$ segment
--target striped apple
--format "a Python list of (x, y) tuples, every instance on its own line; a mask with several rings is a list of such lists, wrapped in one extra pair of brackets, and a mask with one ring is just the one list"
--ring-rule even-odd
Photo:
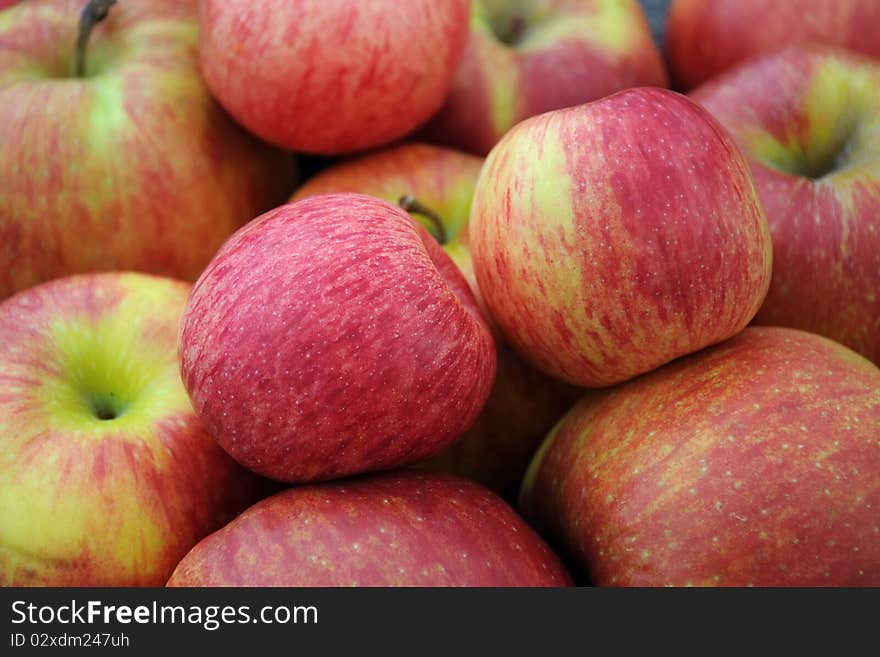
[(539, 536), (501, 499), (478, 484), (448, 474), (401, 471), (393, 473), (293, 488), (256, 504), (222, 529), (201, 541), (179, 564), (167, 584), (174, 587), (235, 586), (335, 587), (340, 586), (380, 587), (423, 586), (527, 586), (556, 587), (571, 584), (564, 567)]
[(371, 0), (367, 2), (337, 0), (201, 0), (201, 67), (208, 86), (230, 114), (253, 133), (276, 145), (298, 151), (323, 154), (341, 154), (378, 146), (407, 135), (440, 109), (466, 45), (470, 0)]
[(751, 327), (730, 340), (591, 398), (575, 407), (554, 430), (533, 463), (523, 489), (521, 509), (556, 535), (588, 570), (595, 584), (629, 586), (879, 586), (880, 574), (880, 369), (853, 351), (826, 338), (787, 328)]
[(767, 54), (789, 45), (811, 43), (841, 48), (880, 60), (880, 4), (875, 0), (727, 0), (675, 0), (670, 8), (665, 35), (666, 53), (673, 79), (680, 89), (688, 90), (757, 55)]
[(194, 544), (268, 492), (266, 484), (239, 466), (216, 445), (192, 409), (177, 367), (177, 330), (190, 287), (187, 283), (139, 274), (104, 273), (58, 279), (21, 292), (0, 305), (0, 586), (154, 586), (163, 584), (179, 560)]
[[(451, 149), (411, 142), (380, 150), (332, 166), (312, 177), (295, 192), (292, 201), (321, 193), (348, 192), (368, 194), (396, 204), (403, 197), (412, 197), (432, 218), (412, 210), (413, 218), (421, 221), (441, 244), (466, 278), (487, 322), (492, 323), (477, 287), (467, 237), (467, 224), (475, 186), (483, 162), (482, 158)], [(424, 464), (429, 467), (450, 471), (482, 483), (512, 500), (532, 455), (548, 431), (584, 391), (545, 375), (523, 361), (496, 331), (497, 376), (486, 404), (472, 426), (451, 446)]]
[(673, 359), (733, 336), (749, 323), (763, 300), (770, 280), (772, 254), (768, 227), (746, 163), (733, 141), (709, 113), (685, 97), (667, 90), (643, 88), (622, 92), (596, 102), (527, 119), (510, 131), (489, 155), (477, 185), (470, 220), (470, 241), (477, 281), (490, 312), (512, 345), (527, 359), (547, 373), (578, 385), (603, 387), (649, 371)]
[(827, 48), (794, 46), (747, 63), (697, 89), (690, 97), (708, 109), (731, 133), (749, 160), (771, 231), (774, 254), (773, 277), (767, 297), (754, 323), (798, 328), (831, 337), (880, 364), (880, 62)]
[(513, 125), (528, 117), (552, 110), (588, 102), (627, 88), (638, 86), (669, 86), (663, 58), (654, 42), (643, 10), (637, 0), (473, 0), (469, 41), (444, 106), (421, 134), (426, 139), (475, 153), (485, 155)]
[(448, 448), (473, 422), (485, 403), (496, 373), (494, 340), (460, 271), (426, 230), (399, 208), (377, 198), (351, 193), (315, 195), (280, 207), (248, 223), (222, 247), (194, 287), (181, 323), (180, 358), (183, 380), (198, 413), (221, 446), (243, 465), (271, 478), (294, 482), (326, 479), (418, 462)]

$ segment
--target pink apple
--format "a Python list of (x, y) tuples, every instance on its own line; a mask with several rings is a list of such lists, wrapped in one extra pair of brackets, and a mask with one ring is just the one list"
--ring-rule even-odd
[[(478, 301), (482, 300), (476, 284), (467, 238), (467, 223), (475, 186), (483, 162), (482, 158), (446, 148), (417, 143), (405, 143), (345, 161), (321, 171), (298, 189), (292, 201), (321, 193), (342, 192), (365, 193), (397, 204), (402, 197), (410, 196), (430, 212), (430, 218), (416, 212), (411, 214), (428, 228), (458, 266)], [(452, 445), (427, 463), (428, 467), (454, 472), (485, 484), (512, 500), (532, 454), (551, 427), (583, 392), (579, 389), (544, 375), (521, 359), (496, 333), (498, 373), (486, 405), (470, 429)], [(491, 319), (484, 310), (484, 316), (491, 325)]]
[(227, 110), (247, 128), (269, 142), (298, 151), (325, 154), (345, 153), (385, 144), (409, 134), (441, 106), (467, 40), (469, 0), (406, 0), (372, 0), (368, 3), (339, 0), (201, 0), (201, 67), (208, 85)]
[(880, 3), (873, 0), (673, 0), (667, 22), (665, 37), (666, 52), (674, 80), (683, 89), (690, 89), (755, 55), (769, 53), (792, 44), (809, 42), (842, 48), (880, 59)]
[(880, 369), (834, 341), (793, 329), (752, 327), (720, 345), (680, 360), (579, 404), (556, 427), (534, 461), (523, 489), (522, 509), (563, 542), (600, 586), (879, 586), (880, 570)]
[(543, 371), (580, 386), (608, 386), (651, 370), (675, 358), (731, 337), (747, 325), (764, 299), (771, 275), (770, 234), (745, 160), (724, 130), (707, 112), (683, 96), (666, 90), (642, 88), (619, 93), (603, 100), (530, 118), (512, 129), (490, 153), (477, 185), (470, 218), (470, 238), (477, 280), (491, 314), (515, 349)]
[(177, 361), (177, 328), (191, 286), (182, 282), (138, 274), (107, 273), (63, 278), (28, 289), (0, 303), (0, 512), (0, 584), (7, 586), (154, 586), (163, 584), (181, 557), (205, 535), (219, 528), (268, 490), (265, 484), (236, 464), (213, 442), (194, 412), (180, 378)]
[(168, 582), (168, 586), (284, 586), (289, 587), (388, 586), (528, 586), (557, 587), (571, 584), (566, 571), (551, 550), (507, 504), (483, 487), (452, 475), (406, 471), (294, 488), (257, 503), (221, 530), (201, 541), (181, 562)]
[(793, 327), (829, 336), (880, 364), (880, 63), (843, 52), (817, 48), (794, 47), (751, 61), (696, 90), (692, 96), (726, 125), (750, 161), (754, 178), (770, 225), (774, 254), (773, 276), (768, 296), (754, 322)]
[(0, 237), (0, 299), (38, 282), (72, 273), (116, 269), (137, 270), (194, 280), (223, 241), (241, 224), (284, 199), (292, 185), (293, 161), (248, 136), (226, 116), (202, 82), (198, 68), (198, 27), (196, 3), (173, 0), (126, 0), (113, 6), (106, 20), (95, 27), (86, 48), (84, 76), (73, 74), (74, 50), (83, 0), (28, 0), (0, 14)]
[(469, 42), (444, 106), (422, 133), (426, 139), (484, 155), (516, 123), (533, 115), (598, 99), (617, 91), (636, 86), (669, 86), (662, 57), (654, 42), (641, 5), (634, 0), (473, 0)]
[(243, 465), (272, 478), (288, 481), (324, 479), (415, 462), (436, 454), (457, 439), (471, 425), (487, 399), (496, 372), (494, 340), (460, 272), (428, 233), (402, 210), (376, 198), (355, 194), (324, 194), (286, 205), (259, 217), (235, 234), (222, 248), (195, 285), (182, 321), (180, 354), (183, 379), (197, 411), (221, 446)]

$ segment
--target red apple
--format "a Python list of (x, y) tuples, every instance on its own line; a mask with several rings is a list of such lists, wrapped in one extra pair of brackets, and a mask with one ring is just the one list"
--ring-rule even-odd
[(469, 42), (444, 106), (421, 134), (429, 140), (485, 155), (513, 125), (528, 117), (552, 110), (584, 103), (633, 86), (669, 86), (662, 57), (654, 42), (642, 8), (636, 0), (473, 0)]
[(674, 80), (681, 89), (691, 89), (752, 56), (771, 52), (791, 44), (810, 42), (842, 48), (880, 59), (880, 3), (873, 0), (674, 0), (670, 9), (665, 32), (666, 53)]
[(692, 95), (728, 128), (749, 160), (770, 227), (774, 254), (773, 275), (768, 295), (754, 323), (795, 327), (833, 338), (880, 364), (880, 63), (836, 50), (793, 47), (747, 63), (701, 87)]
[(642, 88), (622, 92), (596, 102), (527, 119), (509, 132), (489, 155), (477, 185), (470, 218), (470, 240), (477, 280), (490, 312), (512, 345), (526, 358), (548, 374), (584, 386), (606, 386), (649, 371), (673, 359), (733, 336), (749, 323), (763, 300), (770, 280), (771, 248), (768, 228), (744, 158), (728, 135), (705, 110), (681, 95), (666, 90)]
[(581, 559), (596, 585), (849, 586), (879, 586), (880, 575), (880, 369), (840, 344), (812, 334), (784, 328), (749, 328), (721, 345), (693, 355), (577, 405), (555, 429), (533, 464), (523, 490), (522, 508), (545, 524)]
[(347, 153), (388, 143), (411, 132), (441, 106), (466, 43), (470, 0), (406, 0), (372, 0), (366, 3), (337, 0), (201, 0), (201, 67), (208, 85), (227, 110), (247, 128), (269, 142), (298, 151), (325, 154)]
[(249, 137), (227, 117), (206, 89), (198, 71), (198, 27), (196, 3), (173, 0), (126, 0), (113, 7), (105, 21), (96, 26), (85, 51), (85, 71), (79, 78), (72, 70), (82, 0), (28, 0), (0, 14), (0, 237), (0, 298), (44, 280), (78, 272), (119, 269), (145, 271), (194, 280), (223, 241), (241, 224), (284, 199), (292, 185), (292, 160)]
[(168, 586), (284, 586), (288, 587), (391, 586), (519, 586), (557, 587), (570, 584), (566, 571), (550, 549), (506, 503), (483, 487), (451, 474), (402, 472), (294, 488), (266, 499), (249, 509), (224, 528), (203, 540), (182, 560), (169, 580)]
[[(407, 195), (416, 199), (420, 207), (429, 211), (431, 219), (417, 212), (412, 213), (413, 218), (421, 221), (434, 235), (465, 276), (477, 301), (481, 300), (474, 276), (467, 240), (467, 223), (475, 185), (482, 165), (482, 158), (450, 149), (418, 143), (406, 143), (352, 159), (323, 170), (298, 189), (292, 200), (323, 193), (340, 192), (364, 193), (395, 203)], [(583, 392), (579, 389), (546, 376), (525, 362), (496, 334), (498, 373), (486, 405), (472, 426), (451, 446), (425, 464), (429, 467), (453, 472), (477, 480), (512, 500), (533, 453), (552, 426)], [(484, 313), (490, 325), (492, 319)]]
[(180, 355), (184, 383), (213, 436), (236, 460), (259, 473), (285, 482), (324, 479), (416, 462), (442, 451), (471, 425), (487, 399), (495, 374), (496, 363), (493, 339), (460, 272), (428, 233), (402, 210), (376, 198), (354, 194), (324, 194), (283, 206), (252, 221), (223, 246), (193, 289), (181, 324)]
[(185, 283), (138, 274), (107, 273), (63, 278), (28, 289), (0, 303), (0, 502), (0, 586), (156, 586), (164, 583), (179, 560), (204, 536), (217, 529), (258, 498), (266, 486), (230, 459), (212, 440), (195, 414), (180, 379), (177, 361), (177, 329), (190, 286)]

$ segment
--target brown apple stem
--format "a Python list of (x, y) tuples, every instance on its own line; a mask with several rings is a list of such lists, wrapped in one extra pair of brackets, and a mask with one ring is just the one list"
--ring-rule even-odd
[(74, 53), (74, 77), (83, 77), (85, 73), (85, 60), (87, 44), (93, 28), (106, 18), (111, 8), (118, 0), (90, 0), (80, 14), (79, 30)]
[(424, 205), (411, 195), (407, 194), (400, 197), (398, 203), (401, 208), (412, 214), (418, 214), (428, 219), (434, 228), (435, 236), (440, 245), (447, 243), (447, 237), (446, 232), (439, 214), (430, 208)]

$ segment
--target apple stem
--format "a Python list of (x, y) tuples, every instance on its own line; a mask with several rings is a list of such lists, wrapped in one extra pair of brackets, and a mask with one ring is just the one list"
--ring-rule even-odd
[(80, 14), (79, 25), (79, 30), (74, 53), (74, 77), (83, 77), (85, 73), (85, 58), (88, 41), (93, 28), (107, 16), (111, 7), (116, 4), (117, 0), (90, 0)]
[(428, 219), (434, 228), (435, 236), (440, 245), (447, 243), (447, 237), (446, 232), (439, 214), (430, 208), (424, 205), (411, 195), (407, 194), (400, 197), (398, 203), (401, 208), (410, 213), (420, 215)]

